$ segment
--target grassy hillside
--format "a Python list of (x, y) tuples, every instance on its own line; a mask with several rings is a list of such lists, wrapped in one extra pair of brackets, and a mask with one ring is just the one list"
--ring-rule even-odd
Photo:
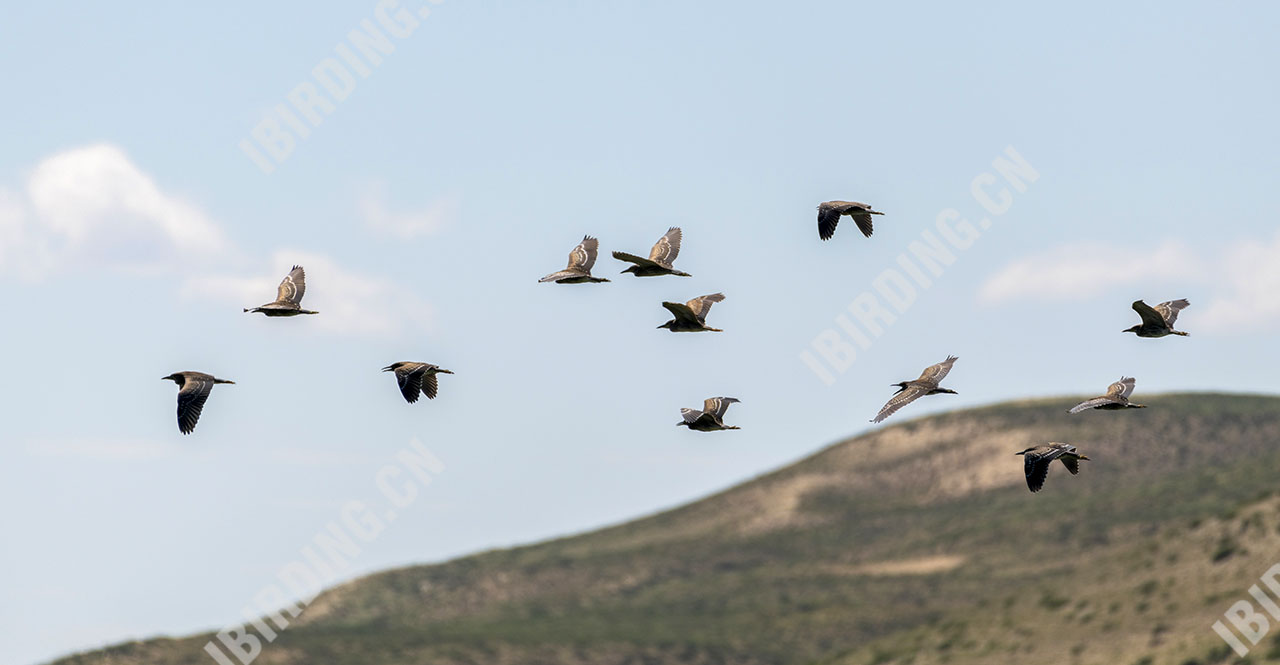
[[(484, 553), (439, 565), (392, 570), (326, 591), (256, 662), (263, 664), (664, 664), (827, 664), (832, 665), (1048, 663), (1118, 665), (1205, 665), (1236, 660), (1209, 627), (1280, 555), (1280, 398), (1195, 394), (1147, 398), (1148, 409), (1066, 415), (1069, 399), (1017, 402), (909, 421), (837, 444), (801, 462), (682, 508), (601, 531), (515, 549)], [(61, 665), (210, 663), (202, 636), (127, 644), (58, 661)], [(1017, 450), (1051, 440), (1072, 442), (1092, 458), (1076, 478), (1056, 464), (1039, 496), (1026, 491)], [(1257, 646), (1250, 662), (1280, 662), (1280, 641)]]

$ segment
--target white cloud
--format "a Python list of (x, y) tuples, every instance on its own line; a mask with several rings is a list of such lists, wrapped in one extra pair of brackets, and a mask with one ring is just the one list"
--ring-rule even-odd
[(1070, 245), (1015, 261), (998, 272), (982, 286), (979, 296), (982, 301), (992, 303), (1021, 299), (1047, 299), (1088, 300), (1118, 285), (1130, 285), (1136, 282), (1179, 280), (1200, 271), (1198, 259), (1183, 244), (1169, 241), (1155, 248), (1123, 249), (1102, 245)]
[(1190, 288), (1209, 295), (1197, 319), (1196, 329), (1205, 332), (1244, 332), (1280, 324), (1280, 263), (1280, 232), (1272, 238), (1242, 241), (1222, 249), (1194, 253), (1181, 243), (1167, 241), (1154, 249), (1129, 250), (1103, 245), (1083, 245), (1065, 246), (1040, 255), (1018, 260), (1001, 269), (984, 284), (978, 295), (983, 302), (992, 303), (1029, 299), (1043, 300), (1052, 299), (1088, 300), (1120, 288), (1131, 294), (1134, 284), (1141, 286), (1158, 284), (1174, 288)]
[(152, 178), (140, 170), (119, 147), (100, 144), (66, 150), (43, 160), (32, 171), (21, 194), (6, 190), (0, 192), (0, 266), (28, 279), (38, 279), (72, 262), (99, 267), (152, 270), (186, 258), (215, 254), (226, 247), (218, 226), (196, 207), (161, 190)]
[(376, 231), (388, 234), (401, 239), (406, 239), (434, 233), (453, 221), (457, 216), (460, 205), (457, 197), (450, 196), (439, 199), (420, 211), (395, 212), (388, 209), (389, 193), (385, 183), (374, 183), (365, 187), (358, 200), (358, 211), (365, 224)]
[(424, 332), (430, 330), (431, 308), (410, 290), (393, 281), (349, 271), (339, 266), (327, 255), (294, 250), (277, 250), (267, 267), (253, 277), (214, 275), (192, 278), (183, 285), (184, 297), (210, 298), (241, 307), (252, 307), (274, 300), (277, 286), (293, 265), (303, 265), (307, 275), (307, 290), (303, 303), (305, 308), (321, 312), (313, 317), (316, 328), (338, 334), (358, 336), (393, 337), (406, 333)]

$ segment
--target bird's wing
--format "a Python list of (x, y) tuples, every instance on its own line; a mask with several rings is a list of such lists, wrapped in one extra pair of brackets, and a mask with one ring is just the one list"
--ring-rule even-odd
[(954, 363), (958, 358), (954, 356), (948, 356), (946, 360), (925, 369), (919, 377), (918, 381), (932, 383), (936, 388), (948, 374)]
[(303, 267), (295, 265), (291, 271), (278, 286), (277, 303), (290, 303), (294, 305), (299, 305), (305, 293), (305, 273)]
[(670, 227), (667, 233), (655, 243), (650, 252), (650, 260), (664, 267), (670, 268), (679, 254), (682, 235), (681, 229), (677, 227)]
[(394, 371), (402, 394), (408, 403), (416, 403), (422, 390), (423, 378), (427, 365), (421, 364), (416, 364), (401, 367)]
[(1075, 414), (1087, 410), (1092, 409), (1109, 404), (1117, 403), (1120, 401), (1112, 396), (1100, 396), (1082, 402), (1069, 410), (1069, 414)]
[(839, 221), (841, 213), (839, 205), (831, 202), (827, 202), (818, 205), (818, 226), (820, 239), (827, 240), (833, 236)]
[(652, 266), (663, 267), (653, 261), (632, 254), (616, 251), (612, 252), (612, 253), (613, 258), (623, 261), (632, 263), (641, 266)]
[(1141, 317), (1144, 325), (1162, 328), (1168, 325), (1165, 319), (1161, 314), (1141, 300), (1133, 302), (1132, 307)]
[(702, 321), (688, 304), (675, 303), (671, 302), (663, 302), (662, 306), (670, 311), (677, 320), (681, 320), (694, 325), (700, 325)]
[(1110, 385), (1106, 394), (1108, 397), (1125, 399), (1129, 398), (1134, 390), (1136, 381), (1131, 377), (1122, 377), (1120, 380)]
[(574, 248), (569, 255), (569, 259), (567, 270), (585, 272), (589, 273), (596, 261), (598, 248), (598, 239), (585, 235), (583, 241)]
[(1073, 476), (1079, 474), (1079, 458), (1073, 455), (1069, 456), (1062, 456), (1058, 458)]
[(201, 377), (186, 376), (177, 398), (177, 418), (180, 430), (184, 434), (190, 434), (194, 429), (202, 412), (203, 407), (211, 391), (214, 384), (212, 380)]
[(704, 413), (703, 411), (687, 408), (681, 408), (681, 414), (685, 423), (691, 424), (697, 421)]
[(1041, 490), (1048, 474), (1050, 463), (1063, 453), (1059, 449), (1043, 453), (1037, 453), (1029, 452), (1024, 454), (1024, 471), (1029, 489), (1033, 492), (1037, 492)]
[(730, 404), (739, 402), (739, 399), (728, 397), (713, 397), (704, 400), (704, 411), (712, 414), (719, 419), (723, 418)]
[(712, 304), (722, 302), (726, 297), (721, 293), (701, 296), (687, 301), (686, 305), (693, 313), (700, 322), (704, 322)]
[(848, 213), (855, 222), (862, 233), (865, 237), (870, 237), (873, 232), (873, 226), (872, 217), (870, 213), (858, 210), (855, 210)]
[(564, 278), (575, 277), (581, 277), (585, 273), (575, 270), (566, 269), (549, 274), (540, 279), (539, 282), (554, 282)]
[(1187, 308), (1191, 304), (1185, 299), (1178, 299), (1180, 300), (1169, 301), (1158, 304), (1154, 309), (1162, 318), (1167, 325), (1172, 328), (1178, 317), (1180, 310)]
[(434, 399), (438, 393), (438, 380), (436, 372), (428, 372), (423, 375), (422, 382), (422, 391), (428, 399)]
[(886, 403), (872, 422), (879, 423), (887, 418), (904, 406), (925, 395), (928, 391), (922, 386), (912, 385), (897, 394)]

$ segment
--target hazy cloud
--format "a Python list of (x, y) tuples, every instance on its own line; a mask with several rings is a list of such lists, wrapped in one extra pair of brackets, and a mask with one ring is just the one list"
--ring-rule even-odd
[(403, 239), (412, 238), (435, 233), (456, 219), (461, 204), (456, 196), (448, 196), (438, 199), (423, 209), (412, 211), (391, 211), (389, 205), (389, 190), (385, 183), (371, 183), (364, 188), (358, 199), (358, 213), (366, 225), (375, 231)]

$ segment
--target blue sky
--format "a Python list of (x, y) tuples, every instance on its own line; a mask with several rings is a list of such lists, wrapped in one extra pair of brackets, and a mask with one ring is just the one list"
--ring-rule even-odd
[[(0, 293), (8, 307), (0, 495), (8, 504), (0, 547), (0, 652), (23, 664), (120, 640), (222, 627), (350, 499), (370, 495), (377, 470), (416, 437), (447, 467), (354, 563), (354, 575), (588, 529), (686, 502), (863, 431), (892, 388), (948, 354), (961, 356), (947, 383), (961, 394), (917, 402), (890, 420), (1024, 396), (1094, 393), (1124, 373), (1138, 377), (1137, 393), (1182, 390), (1273, 391), (1274, 327), (1280, 322), (1275, 39), (1280, 13), (1273, 5), (1083, 4), (1055, 10), (1014, 3), (950, 6), (816, 2), (448, 2), (439, 5), (266, 176), (237, 146), (366, 18), (377, 24), (376, 3), (166, 5), (62, 3), (10, 8), (0, 30), (7, 104), (0, 106)], [(1040, 176), (831, 386), (800, 362), (800, 355), (947, 208), (975, 221), (984, 214), (969, 187), (1011, 145)], [(238, 381), (215, 389), (195, 435), (183, 438), (174, 426), (174, 386), (158, 377), (191, 368)], [(694, 278), (631, 279), (608, 251), (643, 253), (672, 224), (685, 229), (679, 266)], [(312, 317), (269, 321), (240, 311), (265, 301), (293, 262), (307, 266)], [(1130, 301), (1192, 300), (1179, 322), (1192, 337), (1142, 341), (1119, 331), (1137, 322)], [(817, 240), (814, 205), (826, 199), (865, 200), (886, 213), (866, 240), (846, 221), (829, 243)], [(382, 365), (418, 359), (448, 367), (438, 400), (405, 405)], [(670, 335), (660, 303), (720, 291), (728, 296), (710, 315), (723, 334)], [(602, 285), (538, 285), (586, 232), (600, 237)], [(740, 432), (701, 434), (674, 427), (680, 410), (714, 394), (742, 398), (728, 413)]]

